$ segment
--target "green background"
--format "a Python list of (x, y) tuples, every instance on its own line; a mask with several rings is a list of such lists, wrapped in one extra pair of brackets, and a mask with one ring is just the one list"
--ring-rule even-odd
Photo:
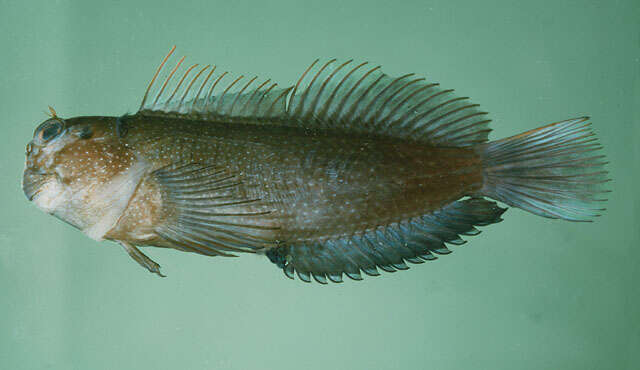
[[(640, 122), (640, 1), (618, 1), (294, 1), (24, 1), (1, 0), (0, 113), (0, 369), (636, 369), (640, 368), (640, 237), (638, 185)], [(136, 110), (147, 82), (161, 59), (173, 44), (193, 62), (212, 62), (237, 73), (255, 73), (287, 85), (316, 57), (352, 57), (382, 64), (390, 75), (414, 71), (472, 98), (492, 114), (494, 140), (557, 120), (589, 114), (610, 162), (612, 192), (606, 214), (591, 225), (548, 220), (511, 208), (501, 224), (492, 226), (450, 255), (404, 272), (332, 286), (291, 282), (267, 260), (254, 256), (226, 260), (167, 250), (147, 250), (169, 276), (165, 280), (141, 270), (115, 243), (94, 241), (28, 203), (20, 188), (25, 146), (50, 103), (64, 117), (79, 115), (118, 115)]]

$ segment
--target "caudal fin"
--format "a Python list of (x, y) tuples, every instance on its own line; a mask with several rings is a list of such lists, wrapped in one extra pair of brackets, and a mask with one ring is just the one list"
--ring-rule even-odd
[(604, 182), (608, 182), (604, 156), (594, 152), (601, 148), (590, 127), (588, 117), (584, 117), (550, 124), (518, 135), (484, 144), (478, 148), (484, 160), (484, 182), (482, 193), (489, 197), (544, 217), (557, 218), (573, 221), (589, 221), (603, 212), (601, 194), (607, 192), (603, 187)]

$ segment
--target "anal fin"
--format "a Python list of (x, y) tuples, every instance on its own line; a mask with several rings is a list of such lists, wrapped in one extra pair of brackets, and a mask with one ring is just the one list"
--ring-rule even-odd
[(409, 220), (368, 231), (361, 235), (320, 242), (310, 242), (276, 247), (266, 252), (269, 259), (283, 269), (286, 276), (293, 279), (295, 272), (303, 282), (311, 282), (310, 276), (323, 285), (326, 281), (341, 282), (343, 274), (354, 280), (362, 280), (361, 272), (371, 276), (379, 275), (378, 268), (388, 272), (409, 269), (405, 262), (420, 263), (436, 259), (436, 255), (442, 255), (451, 253), (446, 244), (458, 245), (464, 243), (459, 235), (475, 235), (479, 232), (473, 226), (486, 225), (502, 221), (500, 217), (506, 209), (500, 207), (494, 202), (479, 198), (470, 198), (452, 203), (435, 212)]

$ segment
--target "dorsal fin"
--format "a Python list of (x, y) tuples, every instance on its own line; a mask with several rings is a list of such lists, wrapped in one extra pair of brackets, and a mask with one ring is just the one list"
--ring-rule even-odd
[[(379, 66), (373, 66), (367, 62), (359, 63), (350, 60), (342, 62), (332, 59), (325, 62), (315, 61), (305, 70), (294, 86), (282, 89), (273, 82), (243, 75), (233, 76), (211, 65), (184, 65), (184, 56), (173, 67), (165, 69), (165, 64), (174, 52), (175, 46), (164, 59), (149, 84), (138, 113), (148, 115), (180, 115), (213, 121), (251, 118), (252, 123), (269, 122), (315, 129), (336, 129), (351, 132), (388, 136), (425, 142), (433, 145), (450, 146), (468, 146), (486, 142), (489, 130), (486, 112), (481, 111), (465, 97), (457, 97), (451, 89), (443, 89), (438, 84), (407, 74), (394, 78), (382, 72)], [(163, 77), (161, 84), (158, 78), (162, 73)]]
[(437, 145), (464, 146), (485, 142), (489, 131), (486, 113), (479, 110), (477, 104), (470, 103), (466, 97), (458, 97), (449, 89), (443, 89), (436, 83), (429, 82), (412, 74), (407, 74), (397, 77), (391, 77), (382, 72), (379, 66), (373, 66), (367, 63), (356, 63), (351, 60), (343, 62), (332, 59), (325, 62), (315, 61), (305, 71), (297, 82), (289, 100), (288, 109), (289, 116), (309, 126), (319, 128), (343, 128), (357, 132), (379, 134), (428, 142)]
[[(139, 113), (148, 115), (177, 114), (197, 117), (212, 120), (247, 117), (264, 119), (275, 118), (284, 118), (286, 110), (286, 97), (291, 88), (279, 88), (277, 84), (269, 79), (262, 80), (257, 77), (248, 77), (243, 75), (232, 76), (226, 71), (222, 71), (214, 65), (201, 66), (196, 63), (188, 67), (183, 64), (185, 57), (180, 58), (174, 67), (165, 69), (165, 65), (175, 50), (175, 45), (163, 60), (153, 77), (148, 86), (139, 109)], [(157, 78), (163, 73), (162, 84)]]

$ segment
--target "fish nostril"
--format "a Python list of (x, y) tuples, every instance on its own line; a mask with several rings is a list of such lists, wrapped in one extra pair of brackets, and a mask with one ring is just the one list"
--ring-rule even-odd
[(27, 155), (31, 154), (33, 147), (32, 143), (31, 142), (27, 144), (26, 149), (26, 153)]

